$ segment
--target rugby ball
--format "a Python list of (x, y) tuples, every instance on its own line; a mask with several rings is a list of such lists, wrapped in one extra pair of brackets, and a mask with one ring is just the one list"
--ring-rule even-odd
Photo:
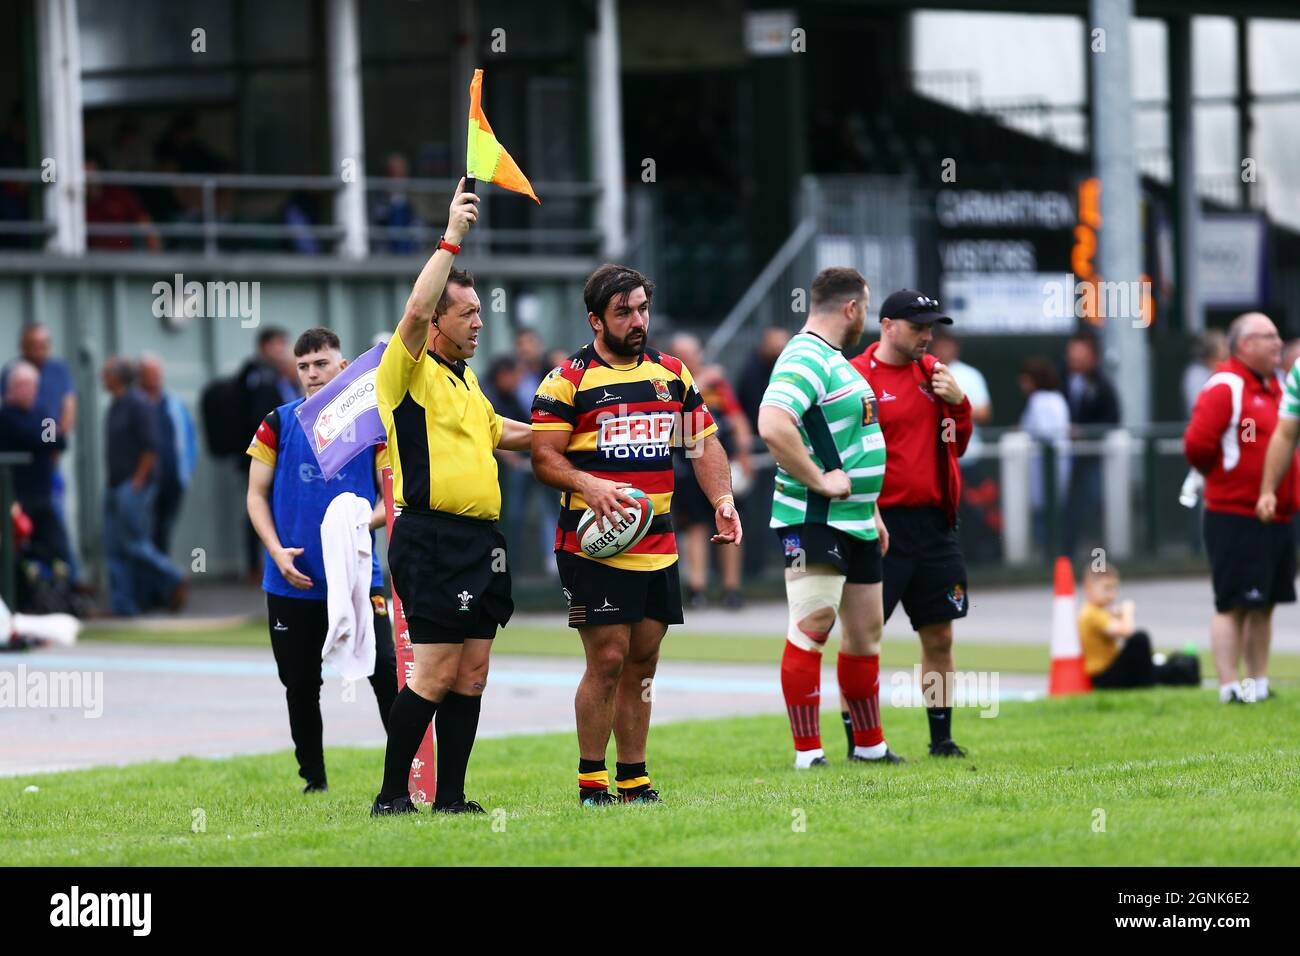
[(629, 549), (642, 540), (648, 532), (654, 513), (652, 502), (641, 490), (626, 487), (622, 492), (637, 503), (636, 520), (616, 522), (598, 520), (594, 510), (587, 508), (580, 519), (576, 533), (581, 550), (589, 557), (600, 559), (613, 557)]

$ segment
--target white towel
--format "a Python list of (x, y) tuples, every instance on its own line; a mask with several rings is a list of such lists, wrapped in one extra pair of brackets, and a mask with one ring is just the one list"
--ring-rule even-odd
[(321, 527), (321, 537), (327, 589), (328, 630), (322, 649), (322, 660), (340, 673), (346, 681), (373, 676), (376, 656), (373, 616), (370, 595), (372, 572), (370, 522), (374, 505), (349, 491), (335, 497), (327, 508)]
[(36, 639), (66, 646), (74, 645), (81, 628), (80, 621), (71, 615), (62, 613), (39, 615), (32, 615), (19, 613), (11, 614), (4, 601), (0, 598), (0, 642), (8, 641), (11, 635), (32, 639)]

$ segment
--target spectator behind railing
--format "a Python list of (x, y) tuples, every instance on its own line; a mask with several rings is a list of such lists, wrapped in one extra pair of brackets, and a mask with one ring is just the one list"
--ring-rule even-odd
[[(1069, 408), (1073, 437), (1081, 437), (1088, 426), (1118, 425), (1120, 418), (1120, 403), (1117, 391), (1099, 367), (1097, 339), (1090, 332), (1080, 331), (1071, 336), (1066, 345), (1064, 392)], [(1066, 496), (1063, 554), (1072, 555), (1084, 528), (1097, 526), (1100, 520), (1102, 489), (1102, 464), (1100, 456), (1095, 454), (1076, 455)]]
[(531, 409), (532, 402), (542, 377), (568, 357), (567, 353), (562, 353), (558, 362), (551, 364), (545, 364), (543, 343), (535, 331), (528, 328), (520, 328), (514, 336), (514, 352), (519, 364), (519, 379), (516, 390), (519, 402), (525, 410)]
[[(395, 254), (414, 254), (421, 246), (413, 231), (422, 224), (408, 193), (400, 184), (389, 186), (376, 201), (371, 211), (371, 222), (383, 228), (412, 230), (411, 234), (390, 236), (375, 243), (375, 249)], [(409, 177), (409, 163), (403, 154), (395, 152), (386, 157), (385, 176), (393, 181), (406, 181)]]
[[(1055, 369), (1046, 358), (1036, 356), (1025, 359), (1019, 377), (1020, 388), (1028, 399), (1020, 420), (1020, 428), (1040, 443), (1052, 442), (1056, 450), (1055, 486), (1059, 502), (1062, 491), (1068, 487), (1071, 467), (1068, 440), (1070, 429), (1069, 406), (1060, 391), (1060, 381)], [(1036, 538), (1044, 554), (1050, 556), (1050, 542), (1048, 536), (1048, 515), (1046, 509), (1046, 456), (1035, 456), (1036, 466), (1030, 471), (1030, 502)]]
[[(192, 111), (183, 111), (173, 118), (155, 147), (155, 158), (158, 171), (193, 174), (222, 173), (229, 171), (230, 164), (200, 139), (198, 133), (198, 116)], [(197, 185), (172, 188), (160, 201), (159, 221), (197, 223), (204, 221), (203, 192)], [(218, 217), (227, 218), (231, 201), (228, 191), (218, 191), (216, 198)], [(198, 248), (201, 244), (197, 239), (176, 240), (175, 246), (182, 248)]]
[[(153, 221), (133, 190), (125, 186), (101, 184), (93, 175), (105, 168), (105, 163), (97, 153), (87, 153), (84, 164), (87, 175), (86, 194), (86, 224), (135, 225), (147, 230), (142, 239), (142, 245), (152, 251), (161, 251), (162, 245), (159, 236), (151, 228)], [(88, 231), (87, 244), (88, 249), (115, 250), (130, 250), (137, 244), (133, 236), (125, 233), (108, 235), (98, 234)]]
[(1226, 335), (1220, 330), (1207, 330), (1195, 339), (1192, 351), (1192, 360), (1184, 371), (1181, 384), (1185, 415), (1189, 418), (1200, 391), (1217, 366), (1229, 358)]
[(40, 372), (30, 362), (20, 359), (8, 366), (0, 412), (0, 452), (26, 452), (32, 455), (31, 463), (17, 467), (13, 470), (15, 499), (31, 521), (34, 529), (22, 556), (39, 562), (52, 572), (71, 578), (73, 563), (71, 548), (65, 526), (55, 503), (55, 480), (59, 455), (65, 446), (66, 435), (43, 410), (39, 402)]
[[(752, 434), (749, 422), (720, 366), (705, 363), (700, 340), (692, 334), (679, 333), (670, 340), (670, 353), (681, 360), (690, 372), (705, 403), (711, 410), (718, 428), (717, 435), (733, 466), (738, 466), (743, 477), (741, 484), (746, 490), (755, 475), (750, 453)], [(715, 532), (715, 509), (696, 480), (693, 466), (681, 449), (674, 449), (674, 522), (680, 531), (679, 538), (685, 563), (687, 605), (694, 608), (705, 607), (710, 563), (710, 538)], [(742, 553), (739, 547), (717, 550), (723, 581), (723, 603), (728, 608), (737, 609), (744, 605), (741, 588)], [(738, 498), (743, 494), (742, 488), (732, 486)]]
[(738, 392), (738, 398), (753, 429), (757, 428), (758, 410), (776, 361), (790, 338), (788, 330), (778, 326), (772, 326), (764, 330), (758, 346), (751, 355), (742, 370)]
[[(0, 132), (0, 169), (16, 169), (28, 166), (26, 125), (21, 102), (15, 101), (9, 111), (4, 128)], [(24, 182), (0, 182), (0, 221), (23, 221), (29, 219), (30, 185)], [(0, 233), (0, 247), (28, 248), (32, 241), (24, 235)]]
[(291, 228), (291, 236), (285, 241), (289, 250), (301, 254), (317, 255), (323, 251), (322, 243), (309, 229), (319, 221), (319, 200), (317, 195), (307, 190), (297, 190), (289, 196), (285, 203), (282, 214), (283, 224)]
[[(17, 362), (24, 361), (36, 369), (39, 375), (36, 409), (41, 419), (53, 421), (56, 425), (58, 433), (66, 438), (70, 437), (77, 424), (78, 402), (72, 371), (63, 360), (53, 356), (50, 333), (47, 327), (39, 324), (29, 324), (20, 332), (19, 351), (21, 358), (13, 360), (0, 371), (0, 395), (4, 394), (10, 372)], [(61, 521), (65, 521), (64, 502), (66, 483), (58, 466), (61, 455), (55, 454), (52, 476), (51, 502)], [(80, 581), (80, 570), (70, 551), (67, 556), (70, 567), (70, 577), (74, 585)]]
[(153, 529), (158, 476), (158, 436), (155, 412), (135, 383), (136, 369), (127, 359), (110, 356), (102, 370), (102, 383), (112, 397), (104, 422), (107, 484), (104, 502), (104, 540), (109, 573), (112, 614), (131, 617), (161, 605), (177, 612), (184, 605), (189, 588), (180, 570), (154, 545)]
[(992, 419), (992, 406), (986, 379), (978, 369), (960, 359), (960, 341), (954, 333), (945, 328), (935, 328), (929, 351), (940, 362), (946, 366), (964, 395), (970, 400), (973, 426), (972, 435), (965, 452), (958, 461), (963, 470), (979, 461), (982, 448), (979, 432), (979, 425), (988, 425)]
[(178, 397), (164, 390), (164, 368), (161, 358), (151, 353), (145, 353), (140, 360), (139, 369), (141, 390), (155, 412), (159, 439), (154, 541), (159, 550), (165, 554), (170, 552), (172, 534), (184, 495), (193, 473), (198, 454), (197, 435), (193, 419), (183, 402)]
[[(499, 464), (498, 472), (502, 491), (504, 519), (501, 523), (507, 539), (507, 554), (524, 555), (529, 502), (538, 490), (547, 493), (534, 479), (528, 453), (498, 449), (494, 452)], [(531, 398), (528, 405), (520, 402), (519, 391), (521, 378), (519, 361), (513, 356), (505, 355), (494, 360), (488, 371), (484, 390), (496, 412), (503, 417), (519, 421), (529, 421)], [(549, 537), (550, 528), (543, 519), (543, 537)], [(543, 561), (549, 556), (543, 551), (541, 556)]]

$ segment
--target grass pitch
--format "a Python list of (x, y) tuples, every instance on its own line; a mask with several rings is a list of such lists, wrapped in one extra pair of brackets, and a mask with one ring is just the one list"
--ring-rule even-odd
[(993, 720), (958, 711), (955, 729), (971, 758), (944, 762), (924, 757), (925, 721), (920, 710), (885, 711), (890, 745), (913, 760), (903, 767), (850, 767), (844, 761), (838, 715), (827, 711), (822, 722), (832, 766), (822, 771), (794, 772), (786, 723), (780, 716), (685, 722), (652, 729), (650, 770), (667, 804), (583, 809), (576, 803), (576, 751), (572, 733), (480, 740), (469, 774), (469, 794), (497, 813), (475, 818), (413, 817), (373, 820), (366, 815), (382, 770), (379, 750), (328, 748), (331, 792), (310, 798), (298, 794), (292, 754), (176, 762), (0, 779), (0, 862), (12, 865), (452, 865), (627, 864), (1150, 865), (1295, 864), (1300, 851), (1300, 695), (1247, 706), (1220, 706), (1209, 691), (1159, 690), (1005, 704)]

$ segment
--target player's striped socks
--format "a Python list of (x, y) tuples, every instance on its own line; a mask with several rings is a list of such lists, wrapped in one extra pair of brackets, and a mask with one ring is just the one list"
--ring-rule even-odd
[(786, 641), (781, 668), (781, 681), (796, 752), (821, 751), (820, 724), (820, 700), (821, 652), (801, 649)]
[(879, 704), (879, 655), (851, 655), (841, 651), (838, 656), (837, 673), (843, 703), (849, 714), (855, 751), (859, 756), (875, 756), (881, 753), (884, 740)]
[(597, 792), (608, 792), (609, 778), (604, 760), (590, 760), (580, 757), (578, 779), (580, 798), (586, 798)]
[(620, 797), (626, 799), (650, 789), (651, 782), (646, 769), (645, 761), (637, 763), (628, 763), (616, 762), (616, 785)]

